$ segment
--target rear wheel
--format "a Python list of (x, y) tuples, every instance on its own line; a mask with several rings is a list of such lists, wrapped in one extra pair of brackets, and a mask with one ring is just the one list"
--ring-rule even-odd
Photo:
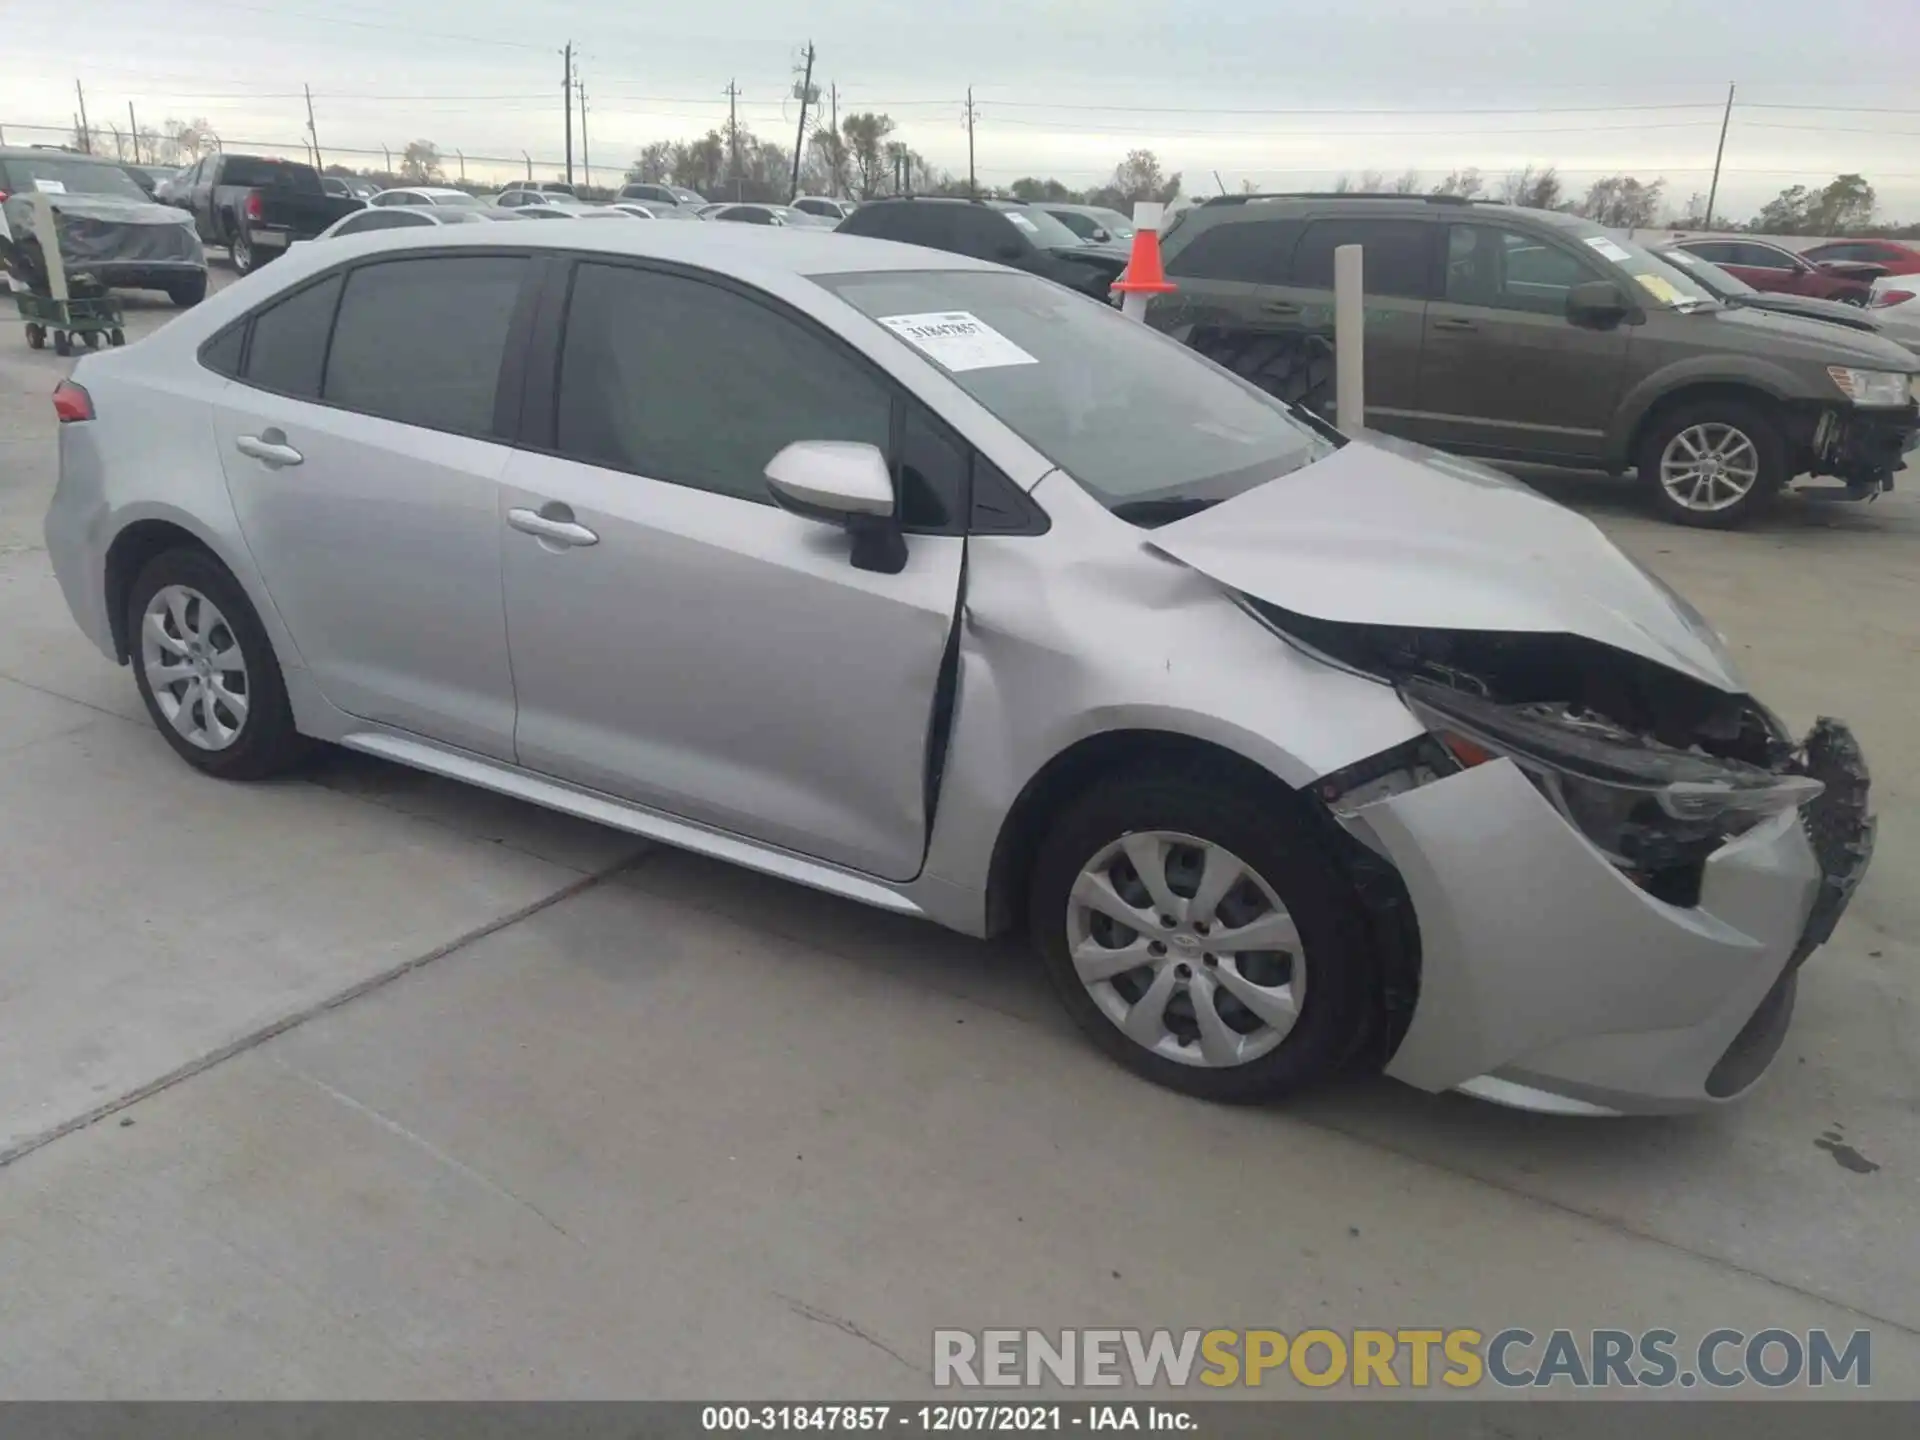
[(179, 308), (190, 308), (200, 303), (205, 298), (207, 291), (207, 276), (202, 273), (192, 279), (177, 281), (168, 288), (167, 293), (172, 303)]
[(1668, 520), (1699, 527), (1731, 528), (1744, 524), (1772, 500), (1788, 479), (1785, 443), (1773, 421), (1756, 404), (1736, 399), (1709, 399), (1677, 406), (1652, 425), (1642, 441), (1639, 476), (1659, 512)]
[(44, 348), (47, 342), (47, 332), (44, 326), (37, 323), (28, 322), (25, 327), (25, 338), (30, 349), (39, 350)]
[(1352, 882), (1329, 862), (1323, 836), (1291, 805), (1203, 767), (1118, 776), (1101, 783), (1067, 808), (1041, 846), (1030, 892), (1031, 933), (1056, 990), (1077, 1023), (1107, 1053), (1149, 1080), (1218, 1102), (1251, 1102), (1275, 1098), (1333, 1075), (1356, 1052), (1367, 1030), (1377, 983)]
[(53, 347), (56, 354), (62, 357), (71, 356), (73, 348), (71, 335), (65, 330), (54, 330), (53, 335)]
[(229, 241), (229, 253), (235, 270), (243, 276), (257, 267), (257, 255), (246, 226), (243, 222), (235, 226)]
[(282, 675), (268, 638), (244, 592), (224, 567), (206, 551), (183, 548), (162, 553), (144, 565), (128, 593), (127, 630), (137, 684), (155, 725), (176, 753), (196, 768), (222, 778), (251, 780), (282, 773), (303, 759), (309, 747), (295, 729)]

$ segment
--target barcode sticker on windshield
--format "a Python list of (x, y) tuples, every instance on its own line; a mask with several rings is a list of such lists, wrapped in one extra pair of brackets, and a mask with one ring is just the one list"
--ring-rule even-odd
[(54, 179), (35, 177), (33, 181), (36, 190), (43, 193), (58, 194), (67, 194), (64, 182)]
[(948, 371), (956, 373), (978, 369), (1037, 364), (1037, 359), (969, 312), (935, 312), (878, 318), (882, 324)]
[(1589, 237), (1585, 243), (1605, 257), (1616, 262), (1624, 262), (1632, 259), (1628, 252), (1608, 236)]

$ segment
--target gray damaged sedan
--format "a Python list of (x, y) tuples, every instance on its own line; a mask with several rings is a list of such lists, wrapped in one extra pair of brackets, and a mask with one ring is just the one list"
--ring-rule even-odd
[(1041, 279), (951, 255), (839, 235), (566, 223), (366, 235), (300, 248), (129, 349), (86, 357), (59, 390), (61, 476), (45, 530), (64, 596), (89, 638), (132, 671), (160, 734), (208, 775), (245, 780), (282, 772), (322, 741), (418, 767), (979, 936), (1023, 926), (1068, 1010), (1100, 1048), (1150, 1080), (1218, 1101), (1265, 1100), (1362, 1063), (1416, 1086), (1559, 1113), (1662, 1112), (1710, 1106), (1746, 1092), (1780, 1048), (1803, 960), (1831, 933), (1871, 854), (1866, 765), (1845, 726), (1825, 719), (1800, 741), (1745, 690), (1718, 635), (1579, 516), (1481, 468), (1375, 437), (1343, 437), (1146, 328)]

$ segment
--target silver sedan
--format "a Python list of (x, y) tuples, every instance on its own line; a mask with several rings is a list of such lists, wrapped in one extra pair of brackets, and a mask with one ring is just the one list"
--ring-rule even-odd
[(1038, 278), (949, 254), (828, 234), (634, 224), (437, 228), (304, 245), (131, 348), (85, 357), (59, 391), (61, 478), (45, 527), (61, 588), (83, 631), (132, 673), (160, 734), (209, 776), (253, 780), (295, 767), (317, 741), (354, 748), (979, 936), (1023, 927), (1074, 1020), (1107, 1052), (1151, 1080), (1219, 1101), (1273, 1098), (1360, 1061), (1416, 1086), (1567, 1114), (1689, 1110), (1746, 1092), (1780, 1048), (1804, 959), (1831, 932), (1871, 853), (1865, 765), (1846, 727), (1827, 720), (1798, 742), (1745, 690), (1718, 635), (1584, 519), (1484, 469), (1398, 442), (1337, 434), (1152, 331)]

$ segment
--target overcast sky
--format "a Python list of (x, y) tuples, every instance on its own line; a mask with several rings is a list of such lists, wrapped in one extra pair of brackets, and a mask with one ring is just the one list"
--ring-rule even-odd
[(1429, 182), (1464, 165), (1495, 174), (1529, 163), (1557, 165), (1573, 191), (1605, 172), (1664, 178), (1676, 203), (1707, 188), (1727, 83), (1739, 84), (1717, 208), (1742, 219), (1785, 186), (1858, 170), (1876, 185), (1885, 215), (1920, 221), (1920, 4), (1912, 0), (1745, 0), (1358, 0), (1300, 8), (1246, 0), (975, 0), (953, 6), (826, 0), (807, 6), (731, 0), (652, 11), (604, 0), (509, 6), (497, 0), (296, 0), (294, 7), (230, 0), (91, 0), (81, 7), (12, 7), (0, 58), (0, 122), (9, 143), (56, 139), (23, 126), (71, 127), (80, 78), (92, 123), (126, 125), (129, 100), (144, 125), (205, 115), (230, 148), (299, 147), (306, 122), (300, 87), (311, 84), (323, 153), (359, 164), (419, 137), (467, 154), (469, 173), (500, 178), (507, 170), (474, 157), (534, 157), (537, 176), (553, 175), (563, 153), (560, 46), (577, 43), (595, 173), (623, 168), (648, 139), (694, 137), (725, 119), (727, 82), (738, 81), (743, 122), (790, 146), (798, 117), (791, 70), (811, 38), (821, 92), (838, 85), (840, 110), (884, 109), (933, 164), (965, 173), (964, 94), (975, 87), (977, 173), (984, 184), (1049, 173), (1079, 187), (1101, 181), (1128, 148), (1150, 147), (1196, 191), (1250, 180), (1272, 189), (1327, 184), (1340, 172), (1420, 170)]

